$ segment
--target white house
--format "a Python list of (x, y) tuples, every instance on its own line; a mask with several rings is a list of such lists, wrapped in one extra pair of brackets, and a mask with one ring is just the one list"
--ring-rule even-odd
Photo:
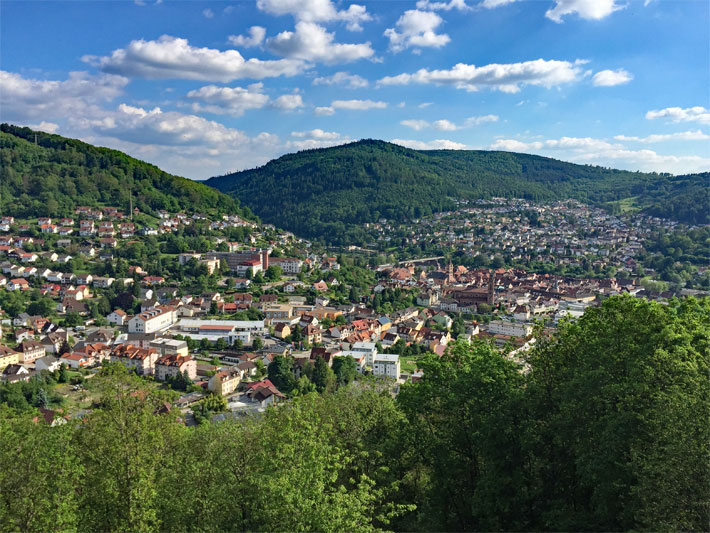
[(161, 306), (149, 309), (135, 316), (128, 321), (128, 333), (141, 333), (145, 334), (152, 333), (166, 329), (173, 325), (177, 318), (175, 308), (168, 306)]
[(397, 380), (400, 375), (400, 366), (399, 355), (393, 354), (379, 354), (374, 357), (373, 375), (378, 376), (385, 376)]
[(127, 319), (127, 315), (124, 311), (120, 309), (116, 309), (108, 315), (106, 318), (109, 324), (120, 326), (125, 325)]

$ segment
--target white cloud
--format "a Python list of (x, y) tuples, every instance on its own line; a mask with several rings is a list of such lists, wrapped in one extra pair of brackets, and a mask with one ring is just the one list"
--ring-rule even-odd
[(442, 119), (431, 122), (423, 120), (404, 120), (399, 123), (418, 131), (430, 127), (431, 127), (440, 131), (454, 131), (475, 126), (489, 122), (497, 122), (500, 118), (496, 115), (489, 114), (489, 115), (470, 117), (464, 120), (462, 124), (458, 125), (446, 119)]
[(541, 141), (526, 142), (515, 139), (500, 139), (493, 143), (489, 148), (496, 150), (537, 153), (577, 163), (602, 165), (631, 170), (683, 173), (705, 171), (710, 167), (710, 158), (691, 155), (685, 156), (663, 155), (649, 149), (635, 150), (628, 150), (623, 145), (611, 143), (603, 139), (587, 138), (562, 137), (558, 139), (552, 139)]
[(214, 17), (214, 13), (211, 8), (207, 8), (202, 11), (203, 16), (204, 16), (209, 19), (211, 19)]
[(333, 3), (329, 0), (257, 0), (257, 7), (261, 10), (274, 15), (292, 15), (297, 21), (314, 22), (320, 22), (341, 21), (346, 23), (346, 27), (352, 31), (362, 31), (361, 23), (373, 19), (367, 12), (365, 7), (357, 4), (351, 4), (347, 10), (338, 11)]
[(668, 134), (653, 134), (645, 137), (618, 135), (613, 138), (619, 141), (645, 143), (643, 144), (678, 140), (687, 141), (706, 140), (710, 140), (710, 135), (699, 130), (687, 131)]
[(424, 109), (434, 104), (431, 102), (426, 102), (419, 104), (417, 107), (421, 109)]
[(228, 37), (228, 41), (235, 46), (244, 47), (253, 47), (261, 45), (263, 43), (266, 33), (266, 28), (259, 26), (253, 26), (249, 28), (249, 36), (241, 35), (233, 35)]
[(400, 17), (396, 23), (396, 28), (389, 28), (383, 33), (390, 40), (390, 49), (396, 53), (410, 47), (418, 48), (425, 47), (430, 47), (439, 48), (447, 44), (451, 40), (447, 34), (437, 34), (436, 30), (443, 20), (439, 15), (433, 12), (414, 10), (408, 10)]
[(304, 103), (300, 94), (286, 94), (277, 98), (273, 101), (272, 106), (283, 111), (293, 111), (300, 108), (304, 107)]
[(97, 104), (111, 101), (122, 94), (129, 80), (120, 76), (103, 74), (96, 76), (92, 76), (85, 72), (71, 72), (66, 81), (27, 79), (18, 74), (0, 70), (0, 106), (4, 120), (52, 119), (64, 119), (69, 116), (82, 115), (94, 110)]
[(335, 114), (335, 110), (333, 107), (329, 106), (324, 106), (322, 107), (316, 107), (314, 111), (315, 115), (318, 116), (331, 116), (331, 115)]
[(578, 14), (580, 18), (588, 20), (600, 20), (606, 17), (615, 11), (622, 9), (627, 6), (618, 4), (617, 5), (616, 0), (555, 0), (555, 6), (546, 12), (545, 16), (557, 23), (561, 23), (566, 15)]
[(359, 110), (379, 109), (383, 109), (387, 107), (387, 103), (380, 101), (352, 99), (353, 100), (333, 100), (330, 107), (334, 109)]
[(346, 63), (370, 57), (375, 53), (369, 42), (358, 44), (343, 44), (334, 42), (334, 34), (326, 31), (324, 27), (312, 22), (301, 21), (296, 24), (295, 32), (285, 31), (272, 38), (266, 39), (267, 48), (273, 53), (290, 59), (320, 62), (327, 64)]
[(605, 70), (598, 72), (593, 76), (592, 81), (594, 86), (609, 87), (628, 83), (633, 79), (633, 75), (623, 69), (619, 69), (615, 71), (611, 70)]
[(478, 5), (484, 8), (491, 9), (503, 6), (517, 1), (519, 0), (484, 0)]
[(300, 150), (327, 147), (341, 144), (352, 141), (349, 137), (343, 136), (339, 133), (325, 131), (321, 129), (315, 129), (308, 131), (297, 131), (291, 132), (291, 137), (299, 140), (291, 140), (286, 143), (286, 148)]
[(504, 92), (515, 93), (519, 91), (521, 86), (534, 85), (549, 88), (576, 81), (581, 77), (580, 66), (586, 62), (579, 59), (573, 63), (567, 61), (549, 60), (538, 59), (538, 60), (507, 64), (489, 64), (481, 67), (460, 63), (449, 70), (436, 70), (422, 69), (412, 74), (405, 73), (395, 76), (384, 77), (377, 83), (381, 85), (434, 84), (439, 85), (452, 85), (457, 88), (473, 91), (486, 87)]
[(404, 120), (399, 123), (416, 131), (419, 131), (426, 128), (430, 127), (430, 123), (425, 120), (416, 120), (412, 119), (408, 120)]
[(212, 85), (188, 92), (187, 97), (195, 101), (192, 106), (194, 112), (203, 111), (218, 114), (228, 114), (237, 117), (242, 116), (246, 110), (263, 108), (269, 102), (269, 96), (262, 93), (263, 83), (255, 83), (246, 88), (238, 87), (219, 87)]
[(440, 2), (428, 0), (419, 0), (416, 5), (417, 9), (426, 10), (438, 10), (449, 11), (453, 9), (456, 9), (460, 11), (466, 11), (472, 9), (465, 2), (465, 0), (451, 0), (448, 2)]
[(59, 129), (59, 125), (55, 123), (51, 122), (42, 121), (38, 124), (28, 124), (27, 127), (32, 128), (30, 129), (41, 131), (52, 134), (56, 133)]
[(266, 60), (253, 59), (245, 60), (237, 50), (220, 51), (215, 49), (193, 47), (185, 39), (164, 35), (156, 41), (134, 40), (124, 49), (115, 49), (109, 57), (84, 56), (82, 60), (96, 66), (105, 72), (125, 76), (152, 79), (184, 79), (228, 82), (240, 78), (251, 78), (260, 79), (268, 77), (291, 76), (301, 73), (306, 67), (304, 62), (296, 59)]
[(442, 149), (451, 150), (459, 150), (468, 149), (465, 144), (443, 139), (438, 139), (430, 141), (404, 140), (403, 139), (392, 139), (390, 142), (409, 148), (420, 150), (438, 150)]
[(366, 79), (358, 75), (350, 74), (347, 72), (338, 72), (330, 76), (314, 78), (313, 83), (315, 85), (341, 85), (351, 89), (359, 89), (368, 87), (369, 83)]
[(672, 107), (659, 110), (652, 110), (647, 112), (645, 117), (650, 120), (660, 118), (666, 118), (675, 123), (684, 122), (697, 122), (703, 124), (710, 124), (710, 110), (700, 106), (697, 106), (688, 108)]

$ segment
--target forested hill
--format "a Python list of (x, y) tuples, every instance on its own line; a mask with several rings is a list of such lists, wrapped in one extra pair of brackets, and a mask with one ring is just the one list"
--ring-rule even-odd
[(539, 156), (506, 152), (445, 150), (419, 151), (378, 140), (363, 140), (337, 147), (309, 150), (287, 155), (258, 168), (209, 179), (206, 183), (220, 190), (234, 195), (265, 220), (305, 236), (340, 243), (356, 241), (364, 237), (363, 231), (354, 225), (384, 218), (403, 221), (451, 208), (455, 198), (521, 197), (536, 200), (575, 199), (612, 208), (620, 200), (653, 214), (690, 223), (710, 223), (708, 211), (710, 173), (676, 177), (665, 174), (631, 172), (586, 165), (577, 165)]
[(18, 217), (63, 216), (72, 214), (76, 206), (110, 206), (128, 210), (132, 193), (134, 206), (147, 213), (154, 213), (158, 210), (198, 212), (221, 212), (251, 216), (251, 212), (240, 207), (237, 200), (201, 183), (166, 173), (155, 166), (138, 160), (118, 151), (94, 146), (77, 140), (2, 123), (0, 127), (0, 214)]

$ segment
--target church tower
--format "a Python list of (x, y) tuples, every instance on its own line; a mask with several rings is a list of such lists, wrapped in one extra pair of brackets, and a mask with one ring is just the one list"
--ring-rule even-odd
[(492, 268), (489, 272), (488, 295), (487, 301), (489, 305), (494, 306), (495, 304), (495, 272)]

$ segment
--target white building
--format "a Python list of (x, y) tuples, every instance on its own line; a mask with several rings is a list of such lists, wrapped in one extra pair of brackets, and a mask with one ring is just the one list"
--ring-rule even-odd
[(379, 354), (374, 357), (373, 375), (378, 376), (385, 376), (395, 380), (399, 379), (400, 373), (400, 366), (399, 355), (393, 354)]
[(128, 333), (141, 333), (145, 334), (157, 332), (168, 328), (174, 324), (177, 318), (175, 309), (169, 306), (162, 306), (149, 309), (137, 315), (128, 321)]
[(378, 352), (377, 353), (376, 343), (372, 342), (354, 342), (350, 351), (362, 353), (365, 355), (365, 364), (369, 366), (373, 365)]
[(487, 327), (489, 333), (494, 335), (499, 334), (508, 336), (523, 337), (527, 337), (532, 333), (533, 327), (531, 324), (508, 321), (500, 320), (494, 320), (489, 323)]

